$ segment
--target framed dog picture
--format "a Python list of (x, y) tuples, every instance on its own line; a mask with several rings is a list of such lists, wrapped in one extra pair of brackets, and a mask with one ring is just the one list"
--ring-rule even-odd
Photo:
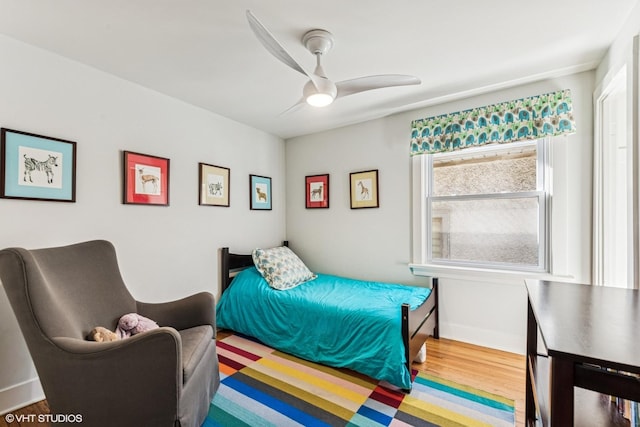
[(257, 175), (250, 175), (250, 210), (272, 210), (272, 197), (271, 178)]

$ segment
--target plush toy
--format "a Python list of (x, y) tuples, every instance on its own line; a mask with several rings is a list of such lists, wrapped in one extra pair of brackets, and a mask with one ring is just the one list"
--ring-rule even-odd
[(104, 327), (98, 326), (91, 331), (87, 337), (88, 340), (99, 342), (107, 342), (114, 341), (119, 339), (118, 335), (114, 332)]
[(121, 339), (130, 337), (139, 333), (158, 328), (158, 324), (154, 321), (136, 313), (124, 314), (120, 319), (116, 331), (117, 336)]

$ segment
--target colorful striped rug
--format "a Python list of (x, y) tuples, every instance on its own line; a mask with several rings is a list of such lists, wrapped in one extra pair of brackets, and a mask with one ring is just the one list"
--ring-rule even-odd
[(336, 369), (300, 359), (241, 336), (232, 335), (218, 341), (218, 354), (220, 362), (221, 382), (219, 390), (212, 401), (209, 413), (202, 427), (227, 426), (450, 426), (515, 426), (514, 401), (420, 372), (415, 377), (411, 393), (407, 394), (385, 387), (368, 377), (343, 369)]

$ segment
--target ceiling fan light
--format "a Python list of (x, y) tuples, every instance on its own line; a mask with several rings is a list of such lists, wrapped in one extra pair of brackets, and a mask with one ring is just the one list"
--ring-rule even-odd
[(308, 96), (307, 95), (306, 102), (313, 107), (324, 107), (329, 105), (333, 102), (334, 98), (330, 94), (320, 93), (315, 93)]
[(333, 102), (337, 95), (337, 89), (334, 83), (323, 77), (318, 77), (315, 82), (315, 83), (311, 80), (306, 83), (303, 89), (303, 98), (310, 106), (317, 107), (324, 107), (329, 105)]

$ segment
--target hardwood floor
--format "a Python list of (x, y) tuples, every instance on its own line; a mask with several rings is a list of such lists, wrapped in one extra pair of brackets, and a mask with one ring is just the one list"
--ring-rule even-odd
[(439, 377), (470, 386), (514, 400), (516, 412), (516, 427), (525, 427), (525, 356), (487, 348), (443, 338), (437, 340), (429, 338), (427, 342), (427, 358), (425, 363), (421, 364), (414, 363), (414, 368), (433, 374)]
[[(514, 400), (516, 407), (516, 427), (524, 427), (525, 366), (525, 356), (500, 351), (442, 338), (438, 340), (430, 338), (427, 342), (427, 361), (423, 364), (414, 364), (415, 368), (449, 380), (464, 384)], [(51, 426), (47, 423), (37, 423), (37, 414), (46, 414), (50, 411), (45, 400), (10, 413), (14, 415), (28, 415), (35, 414), (31, 418), (36, 421), (6, 424), (5, 415), (0, 417), (0, 427), (34, 426)]]

